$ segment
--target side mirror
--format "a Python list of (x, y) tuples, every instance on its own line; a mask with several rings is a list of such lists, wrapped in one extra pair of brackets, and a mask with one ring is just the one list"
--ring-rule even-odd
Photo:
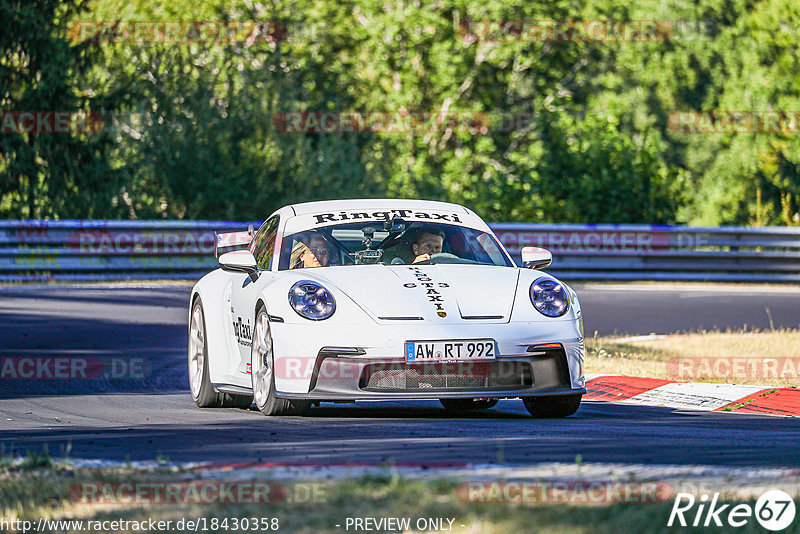
[(255, 282), (259, 276), (256, 260), (253, 254), (248, 250), (239, 250), (222, 254), (219, 258), (219, 262), (220, 266), (224, 271), (245, 273)]
[(525, 268), (536, 269), (541, 269), (549, 266), (552, 262), (552, 255), (549, 250), (542, 248), (529, 246), (522, 248), (521, 253), (523, 264)]

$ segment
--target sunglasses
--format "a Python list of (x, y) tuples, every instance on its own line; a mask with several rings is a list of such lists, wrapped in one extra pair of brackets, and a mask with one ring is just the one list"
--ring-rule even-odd
[(321, 256), (327, 256), (330, 254), (330, 250), (327, 248), (309, 248), (309, 249), (314, 255), (318, 257)]

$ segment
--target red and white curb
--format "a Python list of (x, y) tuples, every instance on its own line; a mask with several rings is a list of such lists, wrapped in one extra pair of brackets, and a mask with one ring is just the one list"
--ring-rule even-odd
[(627, 403), (661, 406), (686, 409), (786, 416), (800, 416), (800, 389), (779, 388), (759, 386), (707, 383), (677, 382), (668, 380), (639, 377), (586, 374), (586, 400), (615, 401)]

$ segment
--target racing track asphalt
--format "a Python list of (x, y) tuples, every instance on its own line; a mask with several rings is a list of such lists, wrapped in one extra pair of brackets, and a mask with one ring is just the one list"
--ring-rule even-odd
[[(577, 415), (564, 420), (531, 420), (518, 400), (502, 401), (494, 410), (465, 417), (450, 417), (435, 401), (324, 406), (307, 417), (269, 419), (253, 410), (227, 409), (197, 410), (187, 391), (185, 366), (187, 283), (71, 286), (0, 286), (0, 359), (28, 356), (82, 356), (104, 362), (114, 359), (120, 372), (136, 363), (138, 379), (42, 380), (0, 379), (0, 452), (21, 455), (47, 446), (52, 455), (86, 459), (153, 460), (160, 455), (179, 462), (210, 461), (313, 463), (406, 462), (502, 463), (573, 462), (579, 454), (584, 462), (611, 462), (657, 464), (701, 464), (739, 466), (800, 466), (800, 420), (585, 401)], [(759, 327), (794, 327), (800, 322), (800, 288), (696, 285), (593, 285), (575, 286), (582, 300), (587, 335), (664, 333), (692, 329)]]

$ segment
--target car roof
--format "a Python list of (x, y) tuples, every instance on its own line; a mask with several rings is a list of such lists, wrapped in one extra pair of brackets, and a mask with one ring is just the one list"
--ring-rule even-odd
[(374, 209), (418, 209), (448, 210), (472, 214), (471, 210), (457, 204), (437, 201), (401, 199), (348, 199), (346, 200), (331, 200), (300, 203), (290, 205), (296, 215), (306, 215), (331, 210)]

